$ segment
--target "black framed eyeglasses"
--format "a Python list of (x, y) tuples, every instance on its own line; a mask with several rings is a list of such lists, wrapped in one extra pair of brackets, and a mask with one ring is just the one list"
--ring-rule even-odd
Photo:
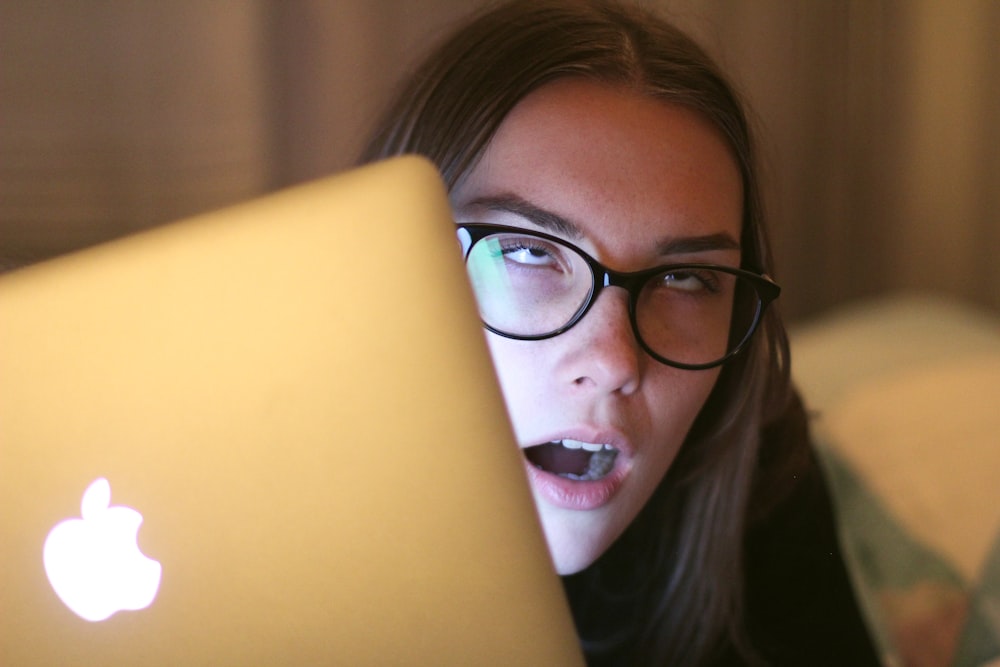
[(516, 340), (543, 340), (568, 331), (584, 317), (605, 287), (622, 287), (629, 295), (629, 317), (637, 341), (648, 354), (662, 363), (682, 369), (699, 370), (717, 366), (736, 356), (751, 338), (769, 304), (779, 296), (781, 288), (767, 276), (739, 268), (700, 263), (669, 264), (635, 272), (619, 272), (610, 269), (579, 248), (553, 235), (512, 227), (479, 223), (461, 223), (456, 227), (484, 327), (495, 334)]

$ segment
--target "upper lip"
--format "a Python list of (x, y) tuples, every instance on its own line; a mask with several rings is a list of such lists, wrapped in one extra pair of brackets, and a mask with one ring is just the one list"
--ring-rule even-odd
[(570, 439), (594, 444), (609, 445), (627, 457), (631, 457), (635, 453), (632, 445), (622, 433), (614, 429), (578, 427), (573, 429), (553, 431), (548, 435), (537, 439), (533, 439), (530, 443), (521, 445), (522, 449), (553, 442), (558, 442), (565, 439)]

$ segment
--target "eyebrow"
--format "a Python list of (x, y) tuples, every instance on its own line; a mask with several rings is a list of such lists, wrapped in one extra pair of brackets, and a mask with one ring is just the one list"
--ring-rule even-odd
[(559, 215), (541, 208), (516, 195), (503, 195), (499, 196), (477, 198), (468, 204), (470, 206), (482, 207), (492, 211), (511, 213), (523, 218), (548, 231), (560, 234), (573, 240), (577, 240), (583, 237), (582, 230), (574, 223)]
[(741, 251), (741, 245), (730, 234), (723, 232), (713, 234), (672, 238), (665, 240), (659, 244), (658, 250), (661, 255), (693, 254), (705, 252), (729, 250)]
[[(492, 211), (512, 213), (548, 231), (559, 234), (573, 240), (580, 240), (584, 235), (581, 229), (573, 222), (559, 215), (541, 208), (515, 195), (503, 195), (478, 198), (470, 202), (469, 206), (482, 207)], [(667, 238), (657, 244), (657, 254), (664, 256), (698, 253), (725, 250), (741, 250), (740, 243), (725, 231), (712, 234)]]

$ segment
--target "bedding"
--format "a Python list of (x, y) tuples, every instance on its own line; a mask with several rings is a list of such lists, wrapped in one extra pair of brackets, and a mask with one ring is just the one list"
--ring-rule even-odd
[(909, 294), (893, 296), (839, 309), (791, 330), (794, 378), (812, 415), (815, 438), (834, 497), (842, 544), (860, 602), (888, 666), (927, 667), (1000, 667), (1000, 315), (937, 296)]

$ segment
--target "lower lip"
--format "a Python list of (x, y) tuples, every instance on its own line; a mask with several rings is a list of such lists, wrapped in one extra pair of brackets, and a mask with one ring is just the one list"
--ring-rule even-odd
[(525, 464), (530, 483), (535, 492), (553, 506), (565, 509), (586, 511), (596, 509), (610, 502), (623, 483), (628, 472), (620, 465), (616, 465), (612, 471), (600, 480), (588, 481), (575, 481), (541, 470), (526, 460)]

